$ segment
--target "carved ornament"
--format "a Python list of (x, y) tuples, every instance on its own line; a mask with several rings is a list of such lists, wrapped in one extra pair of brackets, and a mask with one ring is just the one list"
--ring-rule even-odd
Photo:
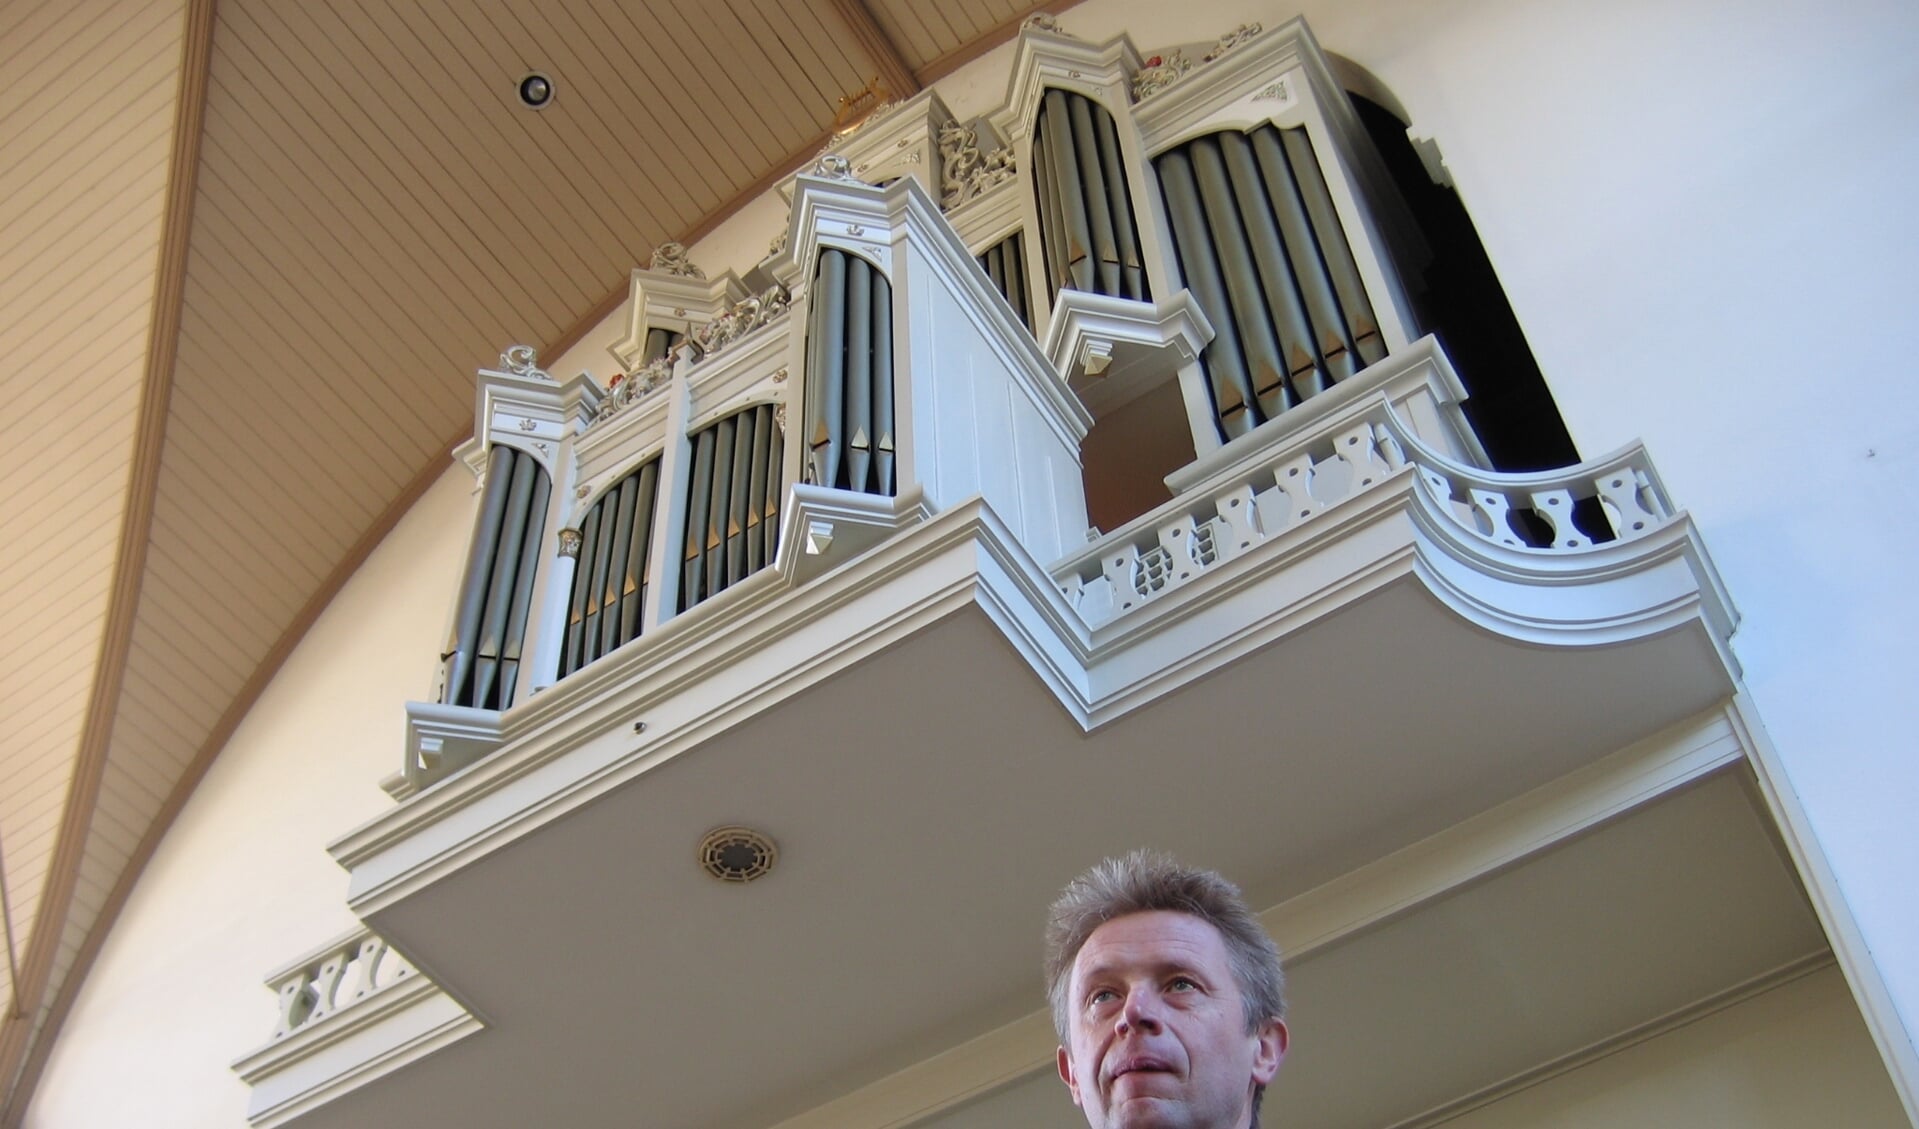
[(577, 559), (581, 549), (583, 538), (582, 533), (575, 529), (562, 529), (558, 535), (558, 551), (560, 558)]
[(1007, 146), (982, 155), (975, 130), (950, 121), (940, 125), (937, 137), (942, 167), (941, 208), (949, 210), (1014, 177), (1017, 173), (1013, 151)]
[(1193, 69), (1193, 63), (1181, 50), (1174, 50), (1170, 54), (1153, 56), (1146, 60), (1139, 71), (1133, 76), (1132, 91), (1135, 101), (1142, 101), (1176, 82)]
[(761, 294), (748, 297), (693, 331), (692, 338), (705, 356), (711, 356), (730, 344), (764, 325), (787, 310), (792, 298), (784, 286), (775, 284)]
[(500, 356), (500, 363), (502, 370), (522, 377), (546, 381), (553, 380), (549, 374), (537, 367), (537, 353), (533, 346), (522, 344), (516, 344), (507, 348)]
[(656, 247), (649, 263), (649, 270), (703, 281), (707, 278), (703, 271), (690, 261), (687, 248), (679, 242), (666, 242)]
[(631, 373), (614, 377), (605, 396), (601, 401), (588, 426), (598, 423), (615, 415), (625, 407), (636, 402), (671, 380), (674, 358), (669, 354), (648, 362)]
[(854, 175), (850, 161), (842, 155), (831, 153), (825, 153), (820, 156), (813, 167), (809, 172), (810, 176), (855, 182), (859, 182), (858, 178)]

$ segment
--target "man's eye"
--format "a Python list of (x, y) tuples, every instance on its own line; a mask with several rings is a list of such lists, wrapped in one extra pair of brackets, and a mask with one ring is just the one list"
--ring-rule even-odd
[(1172, 991), (1188, 991), (1197, 990), (1198, 986), (1190, 977), (1178, 976), (1168, 982), (1168, 988)]
[(1098, 989), (1090, 994), (1088, 998), (1089, 1005), (1094, 1006), (1105, 1004), (1117, 999), (1117, 995), (1112, 989)]

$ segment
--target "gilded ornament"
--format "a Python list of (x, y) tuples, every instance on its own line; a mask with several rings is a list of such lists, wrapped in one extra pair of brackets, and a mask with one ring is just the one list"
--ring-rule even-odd
[[(577, 559), (583, 542), (582, 532), (574, 529), (562, 529), (558, 535), (558, 550), (560, 558)], [(583, 484), (579, 490), (579, 497), (584, 498), (590, 490)]]

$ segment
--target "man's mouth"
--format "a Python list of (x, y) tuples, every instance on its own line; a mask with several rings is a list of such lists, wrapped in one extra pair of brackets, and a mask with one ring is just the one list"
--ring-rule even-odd
[(1123, 1060), (1111, 1071), (1111, 1078), (1115, 1082), (1123, 1076), (1134, 1073), (1166, 1073), (1172, 1070), (1171, 1064), (1151, 1056), (1135, 1056)]

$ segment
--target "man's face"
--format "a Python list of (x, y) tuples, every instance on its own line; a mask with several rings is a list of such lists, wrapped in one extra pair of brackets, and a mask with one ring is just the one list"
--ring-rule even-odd
[(1249, 1123), (1253, 1089), (1273, 1079), (1286, 1049), (1285, 1024), (1273, 1020), (1248, 1033), (1241, 993), (1233, 976), (1224, 939), (1213, 925), (1184, 913), (1153, 911), (1116, 918), (1096, 928), (1078, 953), (1069, 977), (1067, 1007), (1069, 1045), (1058, 1049), (1058, 1071), (1094, 1129), (1241, 1129)]

